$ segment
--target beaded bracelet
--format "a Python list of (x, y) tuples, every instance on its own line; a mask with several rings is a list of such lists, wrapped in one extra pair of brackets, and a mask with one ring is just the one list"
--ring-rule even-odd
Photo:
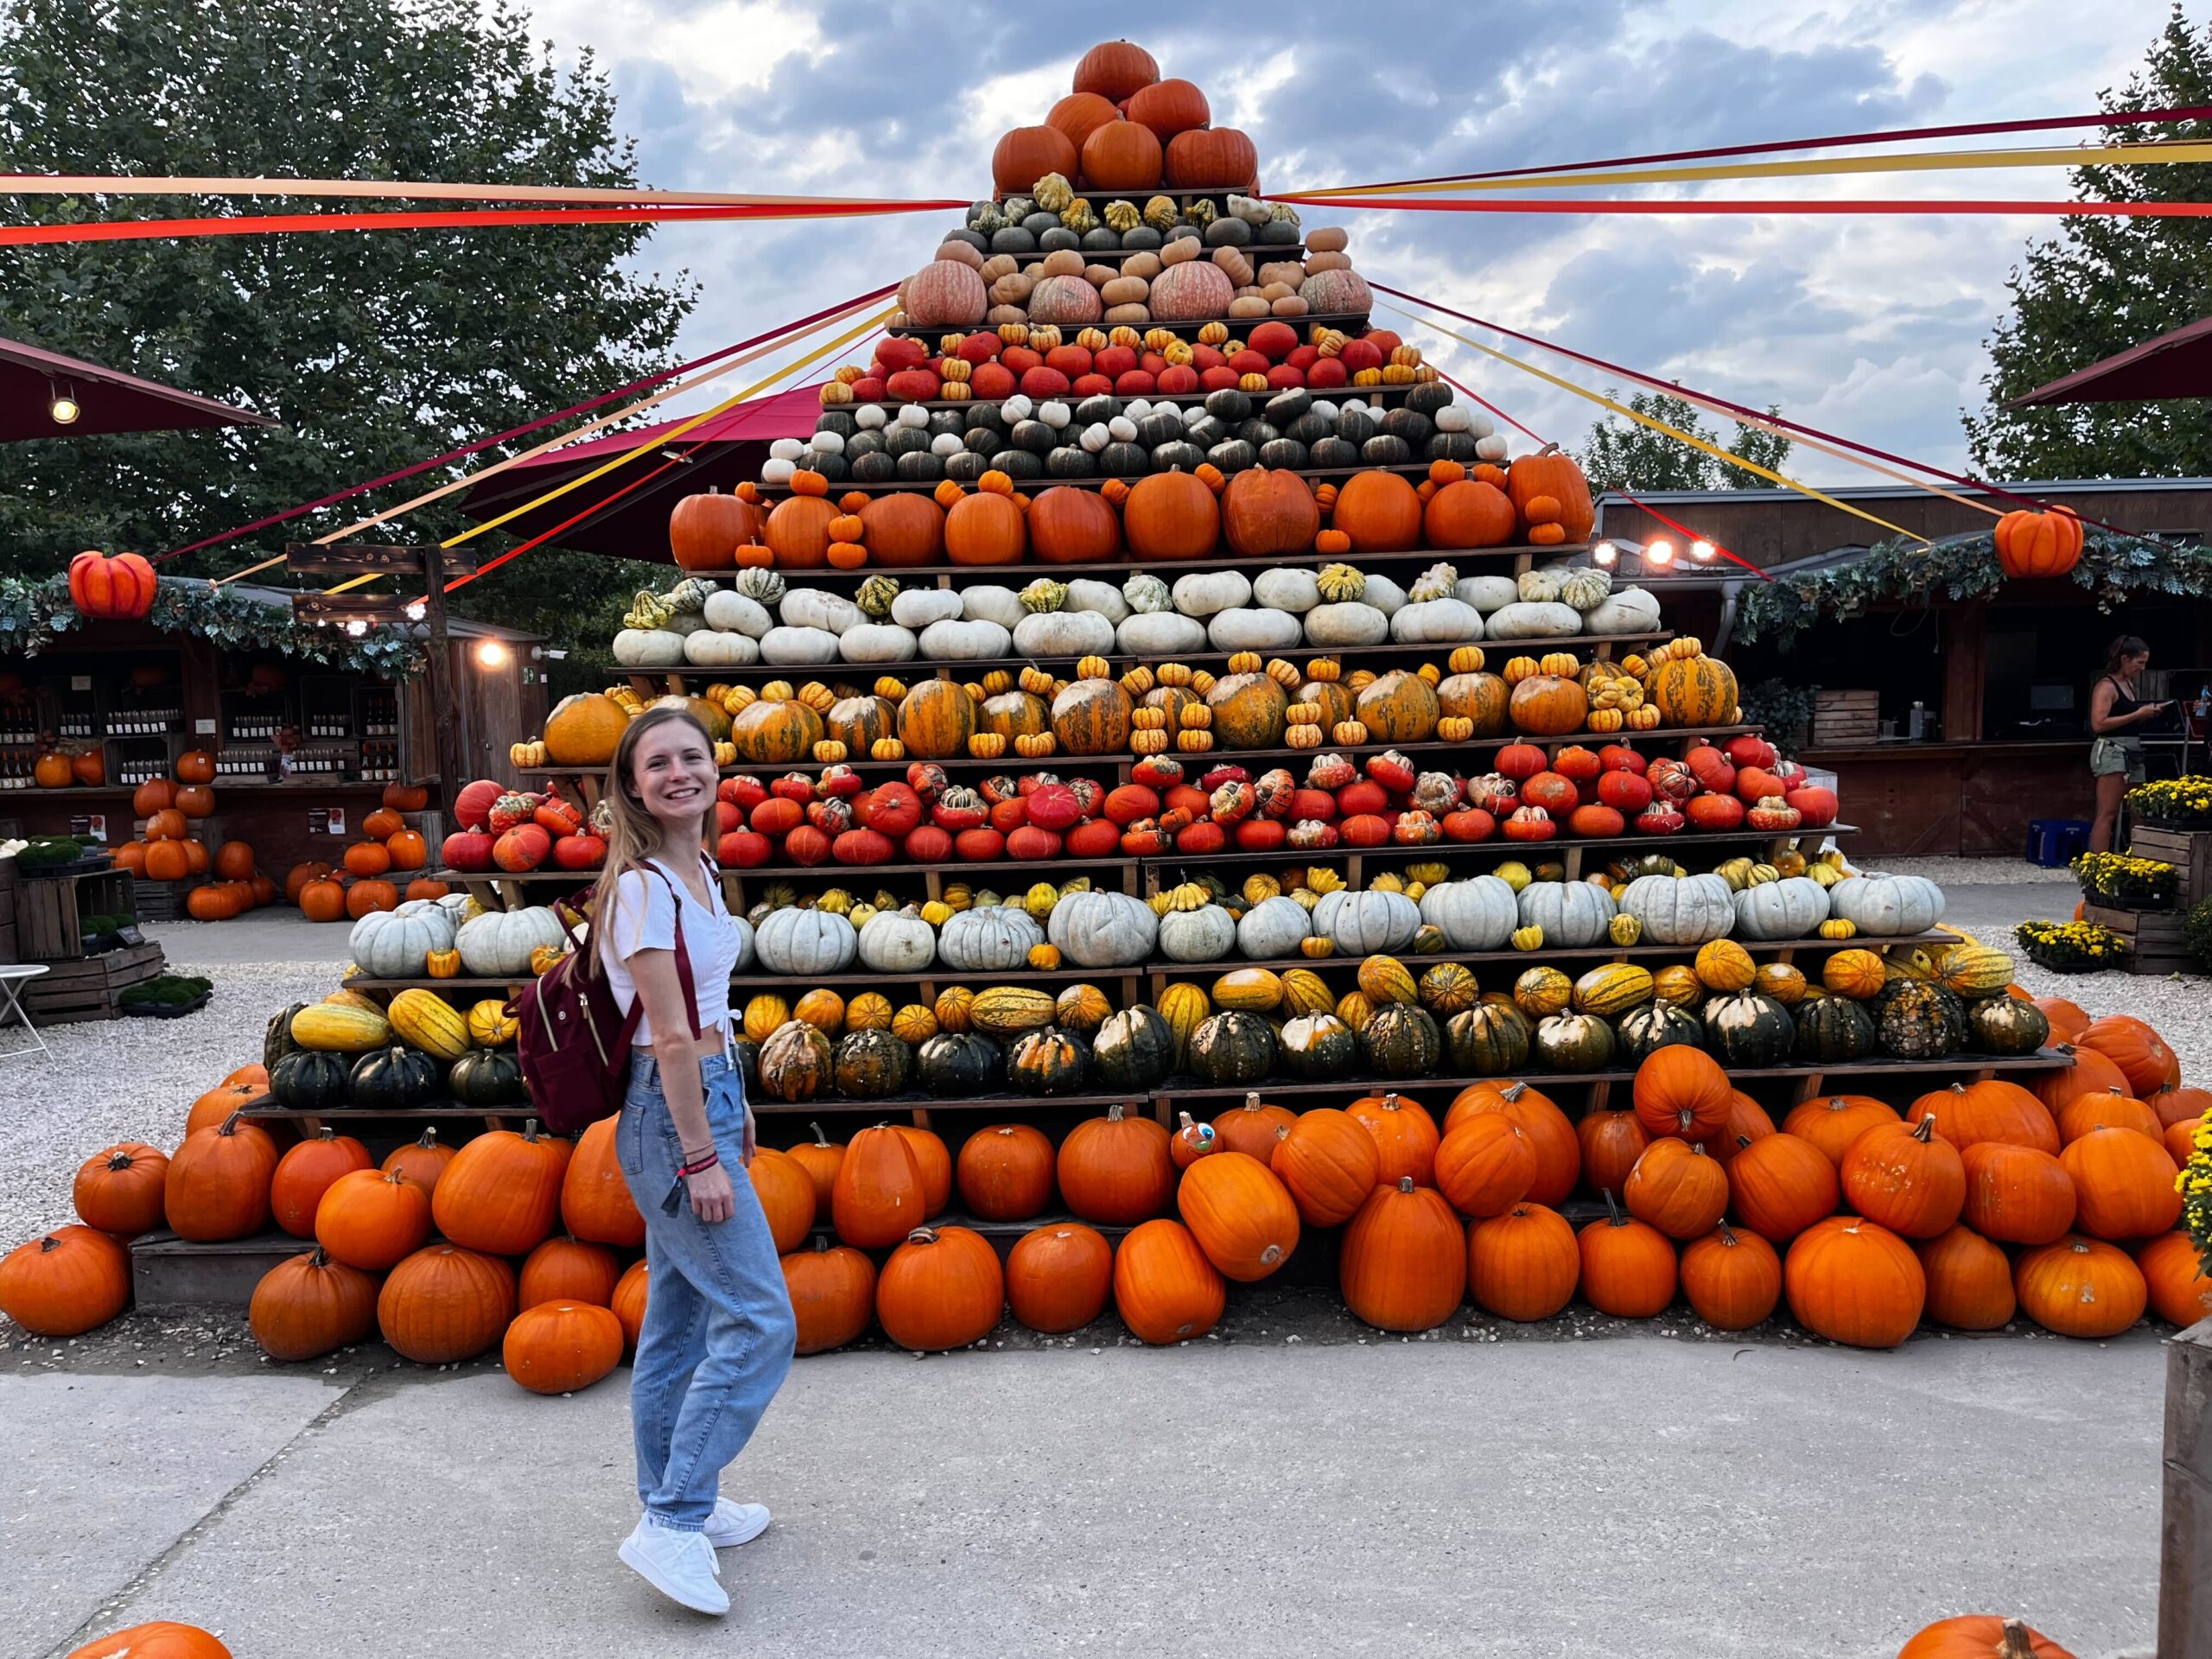
[(719, 1152), (709, 1152), (704, 1158), (696, 1162), (679, 1166), (677, 1173), (681, 1176), (687, 1178), (707, 1172), (717, 1166), (719, 1163)]

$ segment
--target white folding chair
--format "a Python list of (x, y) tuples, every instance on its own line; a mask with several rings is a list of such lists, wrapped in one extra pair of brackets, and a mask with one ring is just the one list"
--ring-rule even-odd
[(31, 1043), (28, 1046), (0, 1049), (0, 1060), (27, 1057), (35, 1050), (49, 1059), (53, 1054), (21, 1002), (22, 989), (31, 980), (49, 971), (47, 963), (0, 965), (0, 1032), (4, 1032), (12, 1021), (29, 1033)]

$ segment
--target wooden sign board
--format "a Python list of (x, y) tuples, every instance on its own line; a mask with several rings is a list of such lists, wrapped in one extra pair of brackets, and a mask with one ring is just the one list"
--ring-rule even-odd
[(288, 543), (286, 554), (287, 569), (300, 574), (423, 575), (429, 556), (434, 554), (446, 577), (473, 572), (477, 568), (478, 554), (473, 545), (451, 548), (353, 543), (316, 544)]

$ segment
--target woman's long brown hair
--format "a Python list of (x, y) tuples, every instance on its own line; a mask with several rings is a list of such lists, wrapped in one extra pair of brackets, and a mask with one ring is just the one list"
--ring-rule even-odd
[[(678, 721), (693, 730), (710, 756), (714, 741), (705, 727), (687, 709), (663, 706), (650, 709), (630, 721), (618, 744), (602, 787), (601, 800), (608, 808), (611, 822), (607, 833), (607, 849), (601, 876), (596, 884), (592, 929), (591, 965), (595, 971), (604, 966), (598, 940), (611, 939), (620, 878), (667, 850), (664, 825), (644, 807), (632, 776), (636, 747), (649, 732)], [(718, 814), (715, 800), (710, 798), (700, 818), (698, 846), (710, 851)]]

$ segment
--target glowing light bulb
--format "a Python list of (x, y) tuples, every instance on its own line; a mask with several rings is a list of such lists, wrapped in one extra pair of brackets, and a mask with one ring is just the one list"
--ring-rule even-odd
[(1656, 567), (1664, 567), (1671, 563), (1674, 557), (1673, 544), (1663, 537), (1647, 543), (1644, 552), (1644, 560), (1647, 564)]
[(499, 668), (506, 661), (508, 654), (505, 645), (495, 639), (486, 639), (480, 643), (476, 652), (477, 661), (486, 669)]
[(1611, 568), (1617, 563), (1618, 550), (1611, 541), (1601, 541), (1592, 549), (1592, 562), (1600, 567)]
[(49, 416), (57, 425), (73, 425), (81, 416), (81, 406), (74, 397), (67, 393), (57, 391), (51, 399), (49, 406)]
[(356, 618), (347, 621), (345, 626), (346, 633), (350, 636), (358, 638), (366, 635), (369, 625), (365, 620)]
[(1700, 562), (1711, 562), (1717, 555), (1718, 550), (1714, 543), (1704, 538), (1700, 538), (1691, 543), (1690, 552), (1692, 558)]
[(426, 614), (427, 607), (425, 601), (411, 601), (405, 608), (405, 613), (411, 621), (422, 621)]

